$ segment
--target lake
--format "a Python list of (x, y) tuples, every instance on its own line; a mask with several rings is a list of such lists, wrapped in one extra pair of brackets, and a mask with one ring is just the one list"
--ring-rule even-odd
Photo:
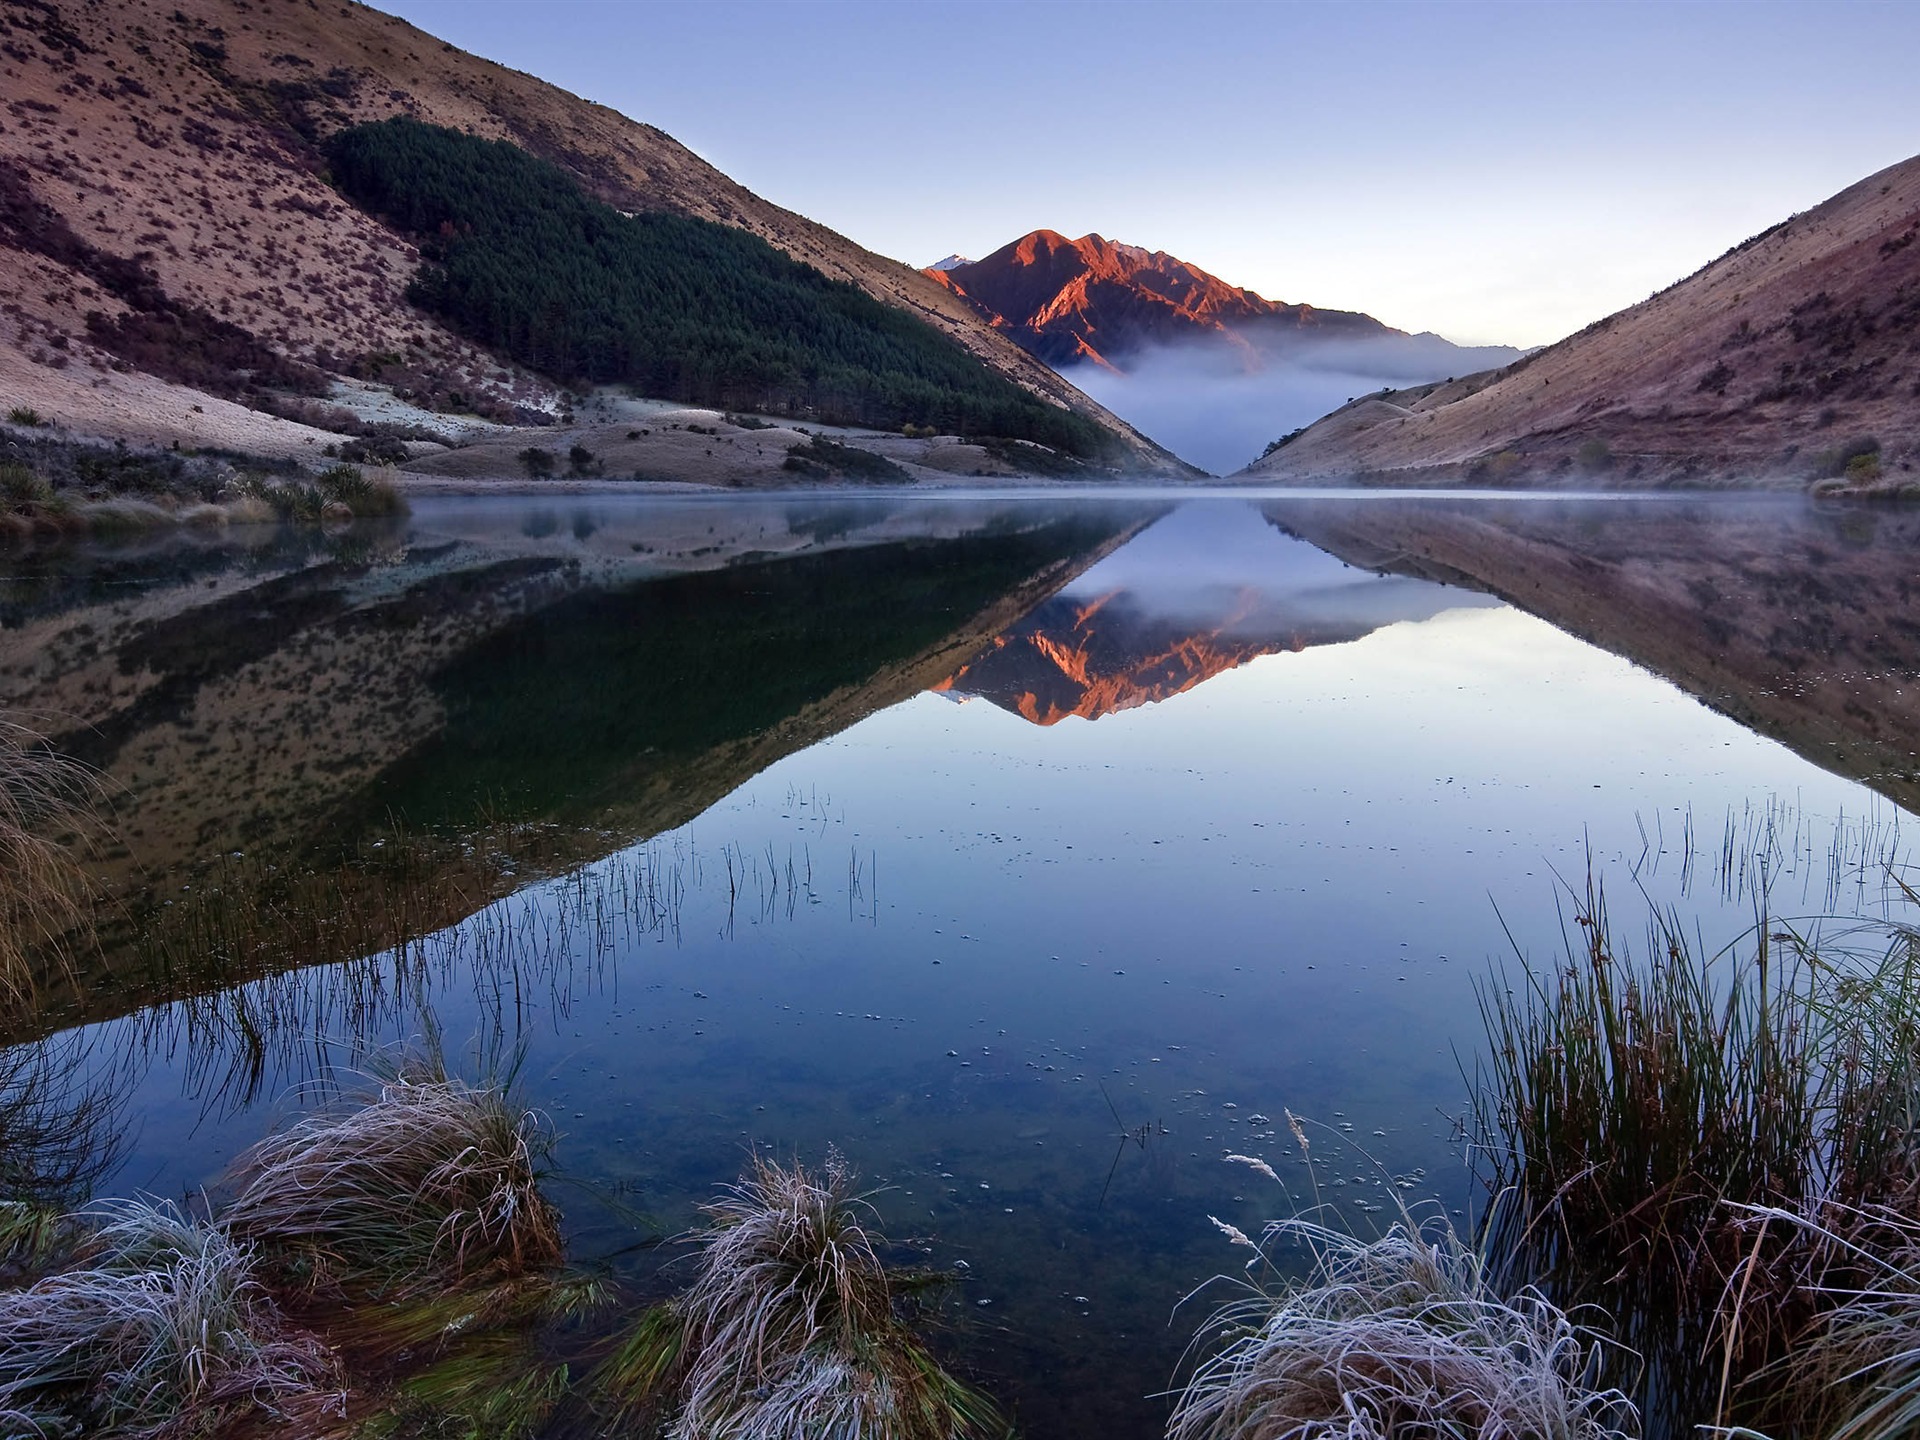
[[(39, 1046), (98, 1128), (97, 1193), (194, 1197), (326, 1073), (394, 1047), (440, 1046), (458, 1069), (512, 1066), (525, 1101), (550, 1115), (572, 1248), (651, 1296), (676, 1283), (671, 1248), (635, 1242), (684, 1230), (757, 1145), (786, 1158), (845, 1154), (902, 1254), (964, 1274), (942, 1301), (938, 1350), (1008, 1403), (1028, 1435), (1159, 1436), (1182, 1353), (1221, 1289), (1182, 1299), (1242, 1261), (1208, 1217), (1249, 1230), (1312, 1202), (1285, 1115), (1310, 1122), (1321, 1200), (1362, 1232), (1425, 1200), (1468, 1219), (1486, 1199), (1463, 1145), (1481, 1039), (1480, 993), (1515, 957), (1560, 951), (1570, 891), (1603, 874), (1623, 932), (1670, 905), (1715, 946), (1754, 921), (1753, 883), (1721, 874), (1722, 853), (1764, 851), (1774, 905), (1791, 914), (1869, 907), (1920, 791), (1920, 657), (1913, 516), (1778, 498), (1039, 494), (430, 499), (404, 520), (329, 534), (262, 531), (0, 557), (0, 697), (107, 776), (113, 836), (90, 860), (111, 898), (102, 955), (3, 1027), (16, 1058)], [(1283, 1186), (1223, 1156), (1266, 1158)]]

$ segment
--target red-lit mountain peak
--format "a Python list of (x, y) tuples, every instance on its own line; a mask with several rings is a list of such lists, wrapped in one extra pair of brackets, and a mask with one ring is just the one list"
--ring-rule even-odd
[(1153, 346), (1200, 342), (1245, 347), (1307, 332), (1380, 335), (1397, 334), (1366, 315), (1272, 302), (1173, 256), (1089, 234), (1072, 241), (1054, 230), (1035, 230), (978, 261), (928, 273), (968, 301), (987, 320), (1043, 360), (1058, 367), (1088, 360), (1122, 369), (1128, 356)]

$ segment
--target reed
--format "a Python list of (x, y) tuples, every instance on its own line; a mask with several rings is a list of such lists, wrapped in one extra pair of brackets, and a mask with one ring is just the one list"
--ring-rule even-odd
[(88, 1202), (98, 1181), (117, 1167), (126, 1147), (121, 1089), (101, 1045), (85, 1034), (70, 1033), (0, 1051), (0, 1264), (44, 1265), (72, 1239), (70, 1213)]
[(557, 1212), (539, 1190), (551, 1137), (537, 1114), (514, 1107), (503, 1087), (470, 1085), (417, 1065), (377, 1085), (370, 1094), (315, 1112), (256, 1144), (236, 1161), (233, 1174), (239, 1190), (224, 1219), (234, 1235), (257, 1244), (272, 1260), (281, 1281), (313, 1298), (415, 1300), (509, 1282), (551, 1271), (560, 1264), (563, 1249)]
[(710, 1223), (691, 1238), (700, 1248), (698, 1277), (681, 1297), (643, 1313), (596, 1377), (596, 1386), (618, 1409), (667, 1417), (666, 1433), (681, 1440), (766, 1440), (797, 1435), (872, 1440), (949, 1440), (1005, 1430), (991, 1402), (944, 1371), (897, 1312), (899, 1302), (937, 1277), (899, 1274), (885, 1266), (870, 1207), (851, 1191), (851, 1175), (832, 1151), (820, 1175), (757, 1154), (749, 1173), (705, 1209)]
[[(1822, 1240), (1819, 1221), (1920, 1200), (1920, 938), (1895, 919), (1795, 926), (1766, 914), (1735, 944), (1708, 954), (1671, 913), (1655, 915), (1642, 958), (1614, 943), (1600, 884), (1591, 878), (1574, 905), (1575, 940), (1551, 974), (1523, 961), (1517, 984), (1503, 974), (1481, 991), (1492, 1056), (1475, 1103), (1486, 1178), (1497, 1198), (1488, 1215), (1489, 1243), (1513, 1279), (1535, 1280), (1564, 1304), (1595, 1303), (1615, 1317), (1620, 1339), (1642, 1357), (1648, 1421), (1675, 1430), (1781, 1413), (1781, 1397), (1760, 1380), (1816, 1319), (1825, 1277), (1845, 1259)], [(1755, 1219), (1774, 1210), (1810, 1218), (1813, 1227)]]

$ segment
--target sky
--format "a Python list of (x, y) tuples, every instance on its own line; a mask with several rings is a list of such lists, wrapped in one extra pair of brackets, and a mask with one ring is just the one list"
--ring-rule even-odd
[(1468, 343), (1547, 344), (1686, 275), (1753, 233), (1920, 149), (1920, 111), (1907, 70), (1920, 49), (1920, 2), (1761, 3), (1426, 0), (1422, 3), (1250, 3), (1144, 0), (701, 0), (383, 0), (382, 7), (449, 41), (656, 125), (752, 190), (890, 256), (922, 266), (955, 251), (975, 259), (1035, 228), (1103, 235), (1171, 253), (1275, 300), (1366, 311), (1393, 325)]

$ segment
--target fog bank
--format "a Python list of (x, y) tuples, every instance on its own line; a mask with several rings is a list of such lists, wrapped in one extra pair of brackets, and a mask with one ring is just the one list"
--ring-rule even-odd
[(1521, 353), (1507, 347), (1456, 347), (1424, 334), (1375, 341), (1339, 340), (1261, 352), (1169, 347), (1128, 356), (1126, 374), (1091, 365), (1073, 366), (1061, 373), (1074, 385), (1183, 459), (1217, 475), (1230, 474), (1259, 457), (1269, 442), (1308, 424), (1350, 400), (1385, 387), (1404, 387), (1509, 363)]

